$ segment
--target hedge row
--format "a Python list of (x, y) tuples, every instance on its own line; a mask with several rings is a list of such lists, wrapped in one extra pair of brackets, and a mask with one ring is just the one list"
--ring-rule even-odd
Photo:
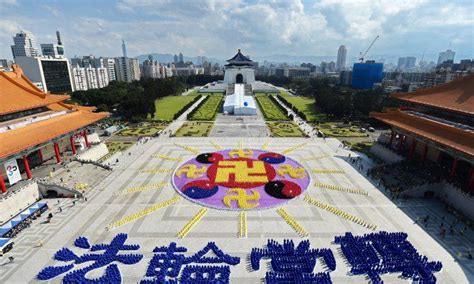
[(197, 121), (202, 120), (204, 121), (213, 120), (215, 119), (220, 109), (222, 109), (222, 105), (224, 104), (224, 97), (220, 95), (221, 99), (215, 111), (214, 112), (213, 117), (209, 119), (201, 119), (195, 118), (193, 117), (196, 112), (202, 107), (204, 106), (207, 101), (211, 98), (212, 94), (210, 94), (205, 97), (198, 106), (191, 111), (187, 116), (187, 120)]
[(291, 109), (297, 114), (304, 120), (306, 121), (307, 119), (306, 115), (296, 107), (285, 99), (283, 96), (279, 95), (277, 95), (277, 98), (284, 104), (289, 108)]
[(202, 95), (198, 95), (190, 102), (184, 106), (176, 113), (175, 113), (173, 118), (174, 120), (178, 118), (181, 115), (189, 108), (195, 103), (202, 97)]

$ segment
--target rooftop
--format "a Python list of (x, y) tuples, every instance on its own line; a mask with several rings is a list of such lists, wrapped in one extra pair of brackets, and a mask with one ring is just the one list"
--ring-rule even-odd
[(394, 97), (407, 102), (429, 106), (465, 114), (474, 115), (474, 74), (471, 74), (456, 80), (432, 88), (420, 89), (410, 93), (398, 93), (392, 95)]

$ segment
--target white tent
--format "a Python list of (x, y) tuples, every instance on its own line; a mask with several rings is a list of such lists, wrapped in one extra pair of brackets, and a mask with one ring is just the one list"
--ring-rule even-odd
[(245, 91), (244, 84), (235, 84), (234, 94), (226, 96), (223, 109), (226, 113), (237, 115), (256, 115), (256, 106), (254, 98), (251, 96), (245, 96)]

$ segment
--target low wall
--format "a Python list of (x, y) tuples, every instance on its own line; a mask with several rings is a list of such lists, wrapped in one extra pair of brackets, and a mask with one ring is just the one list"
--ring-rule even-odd
[(27, 184), (20, 188), (15, 190), (0, 200), (0, 224), (3, 224), (18, 214), (22, 211), (36, 202), (41, 198), (40, 193), (37, 182), (30, 181)]
[(78, 155), (77, 154), (77, 159), (82, 160), (89, 160), (96, 161), (103, 157), (109, 153), (109, 151), (107, 147), (104, 143), (100, 143), (91, 147), (91, 148), (84, 152)]
[[(42, 180), (38, 180), (37, 182), (39, 191), (43, 197), (60, 197), (73, 198), (74, 196), (81, 197), (83, 194), (79, 191), (73, 188), (69, 188), (61, 185), (59, 184), (47, 182)], [(53, 194), (55, 195), (50, 195)]]

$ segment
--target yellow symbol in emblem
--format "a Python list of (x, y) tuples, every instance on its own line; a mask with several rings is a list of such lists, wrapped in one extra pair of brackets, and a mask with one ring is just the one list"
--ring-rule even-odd
[(228, 152), (228, 153), (231, 158), (238, 157), (245, 157), (249, 158), (253, 156), (253, 151), (251, 150), (239, 149), (235, 149)]
[(285, 176), (285, 174), (287, 174), (292, 178), (300, 179), (305, 177), (305, 172), (304, 168), (300, 167), (293, 168), (291, 165), (285, 164), (281, 166), (280, 166), (276, 173), (280, 176)]
[(196, 178), (202, 176), (205, 172), (206, 174), (207, 167), (203, 166), (200, 168), (199, 169), (196, 165), (190, 164), (188, 164), (181, 167), (181, 168), (176, 171), (176, 176), (181, 177), (182, 174), (185, 173), (187, 178)]
[(219, 183), (229, 182), (233, 181), (239, 183), (253, 182), (254, 183), (265, 183), (269, 181), (267, 175), (264, 162), (262, 161), (233, 161), (226, 160), (222, 161), (219, 161), (216, 176), (214, 182)]
[[(260, 198), (260, 195), (258, 191), (253, 189), (249, 190), (253, 193), (248, 195), (246, 190), (241, 188), (232, 188), (227, 191), (228, 196), (227, 194), (224, 198), (223, 201), (226, 206), (230, 208), (232, 208), (231, 202), (236, 201), (238, 208), (245, 209), (251, 209), (256, 207), (260, 204), (258, 202)], [(248, 203), (248, 201), (255, 201), (257, 202)], [(235, 195), (230, 193), (236, 193), (236, 195)]]

